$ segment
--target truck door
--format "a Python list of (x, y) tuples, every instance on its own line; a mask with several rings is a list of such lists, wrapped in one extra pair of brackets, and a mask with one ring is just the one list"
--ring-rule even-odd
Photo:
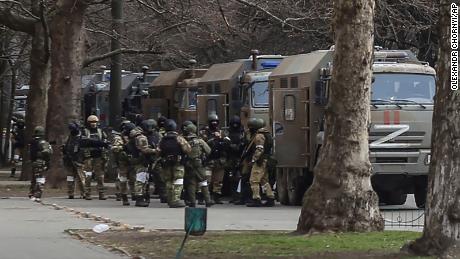
[(217, 114), (219, 118), (220, 122), (220, 126), (224, 128), (227, 126), (227, 118), (228, 110), (227, 112), (228, 107), (226, 95), (220, 94), (215, 94), (211, 95), (197, 95), (197, 118), (198, 128), (200, 129), (208, 124), (208, 116), (213, 113)]
[(310, 139), (309, 138), (309, 105), (307, 97), (307, 92), (308, 88), (294, 89), (277, 89), (273, 89), (272, 101), (273, 109), (272, 107), (273, 128), (275, 145), (275, 155), (278, 162), (278, 167), (292, 168), (293, 167), (306, 167), (308, 163)]

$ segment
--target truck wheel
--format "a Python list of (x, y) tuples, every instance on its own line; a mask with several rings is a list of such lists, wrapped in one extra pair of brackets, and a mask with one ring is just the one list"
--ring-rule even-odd
[(389, 192), (385, 195), (386, 197), (387, 198), (385, 203), (388, 205), (401, 205), (405, 204), (407, 198), (407, 194), (404, 194), (400, 192), (396, 191), (391, 191), (393, 192)]
[(289, 205), (301, 205), (303, 194), (301, 186), (302, 181), (301, 172), (301, 170), (299, 173), (299, 169), (289, 169), (289, 171), (287, 175), (287, 186), (288, 186), (287, 190), (289, 201)]
[(427, 178), (426, 176), (422, 176), (417, 179), (416, 178), (414, 189), (414, 196), (417, 208), (425, 208), (426, 201), (427, 195)]
[(278, 200), (281, 204), (285, 205), (289, 205), (289, 201), (287, 189), (287, 177), (286, 179), (287, 173), (283, 171), (287, 169), (280, 168), (276, 168), (276, 191)]

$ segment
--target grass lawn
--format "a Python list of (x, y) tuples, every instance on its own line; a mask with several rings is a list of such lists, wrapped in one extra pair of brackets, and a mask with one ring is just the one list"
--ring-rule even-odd
[[(422, 233), (412, 232), (391, 231), (366, 233), (324, 234), (311, 236), (295, 235), (288, 232), (270, 231), (209, 231), (203, 236), (189, 236), (183, 252), (185, 258), (268, 258), (279, 257), (290, 258), (294, 257), (301, 258), (338, 258), (342, 259), (349, 258), (416, 258), (400, 253), (400, 248), (406, 243), (419, 237)], [(90, 242), (108, 247), (120, 248), (133, 256), (142, 256), (146, 258), (174, 258), (184, 236), (184, 232), (178, 231), (154, 231), (150, 232), (128, 231), (109, 231), (101, 234), (97, 234), (87, 230), (81, 230), (77, 232)]]

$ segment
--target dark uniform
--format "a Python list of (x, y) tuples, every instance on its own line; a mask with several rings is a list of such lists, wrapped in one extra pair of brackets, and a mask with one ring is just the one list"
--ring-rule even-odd
[(166, 133), (159, 143), (160, 155), (162, 159), (162, 176), (165, 181), (168, 195), (168, 204), (170, 208), (184, 207), (185, 205), (180, 199), (181, 194), (183, 187), (184, 167), (182, 163), (184, 156), (190, 153), (191, 147), (185, 139), (176, 132), (177, 124), (172, 120), (166, 120), (165, 125)]
[(68, 195), (69, 199), (73, 199), (76, 185), (76, 182), (81, 193), (81, 197), (84, 197), (85, 176), (82, 169), (83, 165), (83, 155), (82, 150), (80, 145), (81, 139), (81, 134), (80, 127), (77, 122), (73, 122), (69, 124), (69, 129), (70, 133), (64, 146), (63, 147), (63, 159), (64, 165), (67, 170), (67, 179)]
[(39, 202), (42, 196), (46, 179), (45, 178), (45, 174), (49, 167), (49, 164), (52, 153), (52, 148), (50, 144), (44, 139), (45, 131), (43, 127), (37, 126), (34, 130), (33, 140), (30, 144), (30, 158), (32, 165), (32, 177), (30, 189), (29, 196), (32, 200)]
[(222, 192), (223, 180), (225, 172), (225, 168), (227, 160), (227, 153), (230, 142), (229, 138), (225, 136), (224, 132), (219, 129), (219, 122), (218, 118), (216, 114), (211, 114), (208, 119), (208, 128), (204, 132), (202, 137), (207, 143), (211, 148), (211, 152), (208, 158), (207, 163), (207, 172), (210, 172), (210, 182), (211, 184), (214, 202), (217, 204), (222, 204), (221, 200)]
[[(235, 203), (239, 201), (240, 197), (239, 192), (241, 192), (241, 186), (240, 182), (241, 178), (241, 172), (239, 165), (241, 156), (244, 146), (244, 132), (240, 120), (239, 116), (234, 116), (230, 121), (228, 132), (228, 137), (230, 140), (229, 151), (227, 152), (228, 156), (227, 165), (227, 171), (229, 176), (232, 193), (232, 198), (231, 203)], [(240, 188), (237, 187), (240, 185)]]
[(197, 186), (198, 186), (204, 198), (207, 207), (213, 206), (213, 204), (210, 198), (208, 187), (208, 183), (204, 165), (203, 167), (203, 162), (206, 158), (211, 152), (211, 149), (203, 139), (199, 138), (196, 134), (197, 129), (194, 124), (189, 124), (183, 129), (186, 134), (185, 138), (191, 146), (190, 154), (187, 156), (185, 166), (185, 180), (186, 184), (185, 187), (190, 207), (196, 207), (196, 198)]
[(13, 158), (12, 160), (13, 164), (13, 168), (12, 166), (11, 171), (10, 177), (15, 177), (15, 175), (18, 165), (21, 163), (22, 159), (22, 154), (25, 144), (24, 133), (24, 129), (25, 125), (23, 120), (21, 119), (17, 119), (12, 132), (13, 142)]

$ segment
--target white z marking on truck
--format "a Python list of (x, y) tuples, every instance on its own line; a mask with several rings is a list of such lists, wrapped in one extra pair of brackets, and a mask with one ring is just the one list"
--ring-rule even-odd
[(376, 140), (369, 144), (370, 148), (397, 148), (406, 147), (410, 145), (409, 143), (385, 143), (395, 138), (408, 131), (410, 127), (407, 125), (397, 124), (399, 125), (377, 125), (379, 124), (372, 126), (376, 130), (395, 130), (395, 131), (388, 135)]

